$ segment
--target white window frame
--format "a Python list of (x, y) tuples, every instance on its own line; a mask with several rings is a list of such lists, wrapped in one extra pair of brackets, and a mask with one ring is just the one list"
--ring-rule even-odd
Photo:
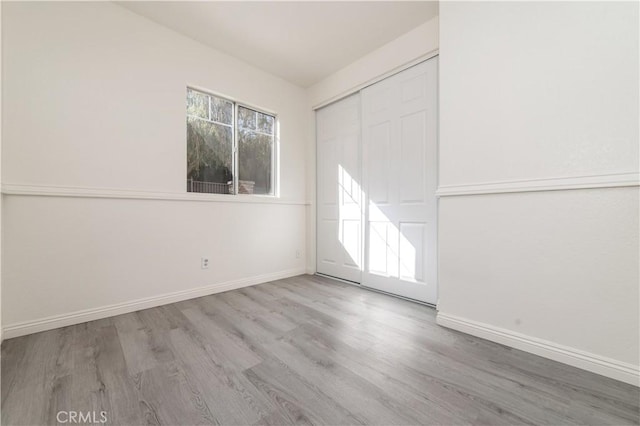
[[(249, 197), (259, 197), (280, 198), (279, 185), (279, 175), (278, 171), (279, 161), (279, 119), (278, 114), (263, 108), (254, 106), (248, 103), (242, 102), (228, 96), (216, 93), (216, 92), (193, 85), (187, 85), (186, 90), (193, 90), (231, 103), (233, 107), (232, 128), (232, 164), (233, 194), (213, 194), (201, 193), (206, 196), (216, 196), (239, 195)], [(273, 144), (271, 152), (271, 168), (272, 190), (271, 194), (238, 194), (239, 178), (239, 164), (238, 160), (239, 156), (238, 143), (238, 116), (239, 106), (240, 107), (274, 117), (273, 130)], [(226, 123), (215, 123), (229, 127)]]

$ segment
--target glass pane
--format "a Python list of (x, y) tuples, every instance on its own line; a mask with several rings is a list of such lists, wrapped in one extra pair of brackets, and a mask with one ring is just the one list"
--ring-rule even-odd
[(212, 121), (214, 121), (230, 125), (234, 124), (233, 123), (233, 107), (232, 103), (226, 100), (218, 98), (211, 96), (211, 117)]
[(187, 89), (187, 115), (199, 117), (205, 119), (209, 119), (209, 104), (208, 95), (191, 89)]
[(253, 130), (241, 126), (238, 131), (238, 164), (239, 178), (238, 193), (266, 194), (271, 196), (274, 192), (273, 171), (274, 127), (275, 117), (239, 107), (239, 116), (241, 110), (245, 110), (245, 124), (248, 120), (249, 112), (253, 117), (253, 124), (255, 129), (257, 117), (259, 129)]
[(232, 153), (233, 131), (230, 127), (193, 117), (187, 117), (187, 192), (196, 192), (230, 194), (230, 183), (233, 179), (232, 172), (233, 168)]
[(256, 112), (252, 110), (242, 107), (238, 107), (238, 124), (239, 128), (243, 129), (256, 130)]
[(274, 117), (263, 113), (258, 113), (257, 115), (258, 121), (257, 126), (259, 131), (266, 134), (273, 135), (274, 127), (273, 125), (274, 121)]

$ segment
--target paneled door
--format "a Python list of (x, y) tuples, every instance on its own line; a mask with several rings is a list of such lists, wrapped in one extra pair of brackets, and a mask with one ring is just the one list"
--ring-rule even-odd
[(317, 272), (357, 283), (361, 282), (363, 258), (362, 251), (363, 234), (362, 230), (363, 216), (363, 200), (361, 188), (360, 149), (360, 94), (356, 94), (320, 109), (316, 114), (317, 168)]
[(437, 264), (436, 225), (437, 205), (435, 193), (437, 186), (437, 58), (433, 58), (362, 90), (362, 138), (363, 190), (365, 201), (365, 243), (362, 285), (409, 298), (433, 304), (437, 302)]

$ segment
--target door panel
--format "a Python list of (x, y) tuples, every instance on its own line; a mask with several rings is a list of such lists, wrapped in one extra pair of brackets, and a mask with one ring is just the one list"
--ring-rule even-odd
[(317, 272), (359, 283), (361, 282), (363, 233), (362, 229), (363, 213), (363, 202), (361, 186), (360, 159), (360, 132), (361, 128), (360, 113), (360, 95), (356, 94), (319, 110), (316, 115), (317, 149)]
[(423, 111), (401, 118), (400, 125), (401, 129), (400, 142), (400, 182), (406, 182), (412, 184), (400, 184), (400, 202), (405, 203), (425, 203), (425, 165), (423, 162), (425, 158), (425, 123), (426, 119), (424, 111)]
[(389, 187), (390, 131), (390, 123), (386, 122), (382, 122), (372, 127), (370, 134), (371, 136), (367, 143), (369, 151), (369, 160), (366, 164), (365, 169), (376, 172), (370, 174), (370, 181), (368, 187), (368, 197), (379, 205), (387, 204), (389, 197)]
[(365, 204), (365, 266), (361, 284), (373, 288), (429, 303), (436, 303), (437, 272), (436, 267), (436, 216), (437, 210), (435, 193), (437, 185), (437, 57), (382, 81), (362, 91), (362, 121), (363, 189)]

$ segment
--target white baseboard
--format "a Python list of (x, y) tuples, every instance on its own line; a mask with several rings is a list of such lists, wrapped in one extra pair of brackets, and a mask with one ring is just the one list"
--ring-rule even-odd
[(105, 318), (186, 300), (258, 284), (299, 275), (305, 274), (306, 270), (302, 268), (288, 270), (213, 284), (208, 286), (156, 296), (95, 308), (18, 323), (8, 325), (2, 328), (2, 338), (7, 339), (72, 325)]
[(482, 323), (443, 313), (438, 311), (437, 318), (437, 323), (442, 326), (456, 330), (521, 350), (598, 374), (640, 387), (640, 368), (637, 366), (558, 344)]

